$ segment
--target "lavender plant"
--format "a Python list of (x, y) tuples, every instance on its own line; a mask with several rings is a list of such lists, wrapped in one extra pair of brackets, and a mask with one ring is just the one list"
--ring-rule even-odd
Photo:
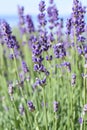
[[(24, 13), (24, 7), (18, 6), (19, 23), (18, 27), (19, 31), (19, 35), (15, 34), (18, 32), (13, 32), (9, 24), (4, 20), (0, 20), (0, 130), (86, 130), (87, 124), (86, 125), (87, 115), (87, 69), (87, 57), (86, 32), (85, 25), (87, 26), (84, 17), (85, 19), (86, 8), (82, 6), (81, 2), (77, 0), (73, 0), (72, 14), (67, 20), (65, 33), (62, 34), (63, 25), (62, 24), (63, 20), (59, 20), (59, 12), (55, 4), (54, 5), (54, 0), (50, 0), (49, 6), (47, 8), (45, 1), (41, 0), (39, 4), (39, 13), (37, 17), (38, 21), (38, 25), (35, 29), (34, 23), (30, 14), (26, 15)], [(65, 39), (67, 35), (67, 40)]]

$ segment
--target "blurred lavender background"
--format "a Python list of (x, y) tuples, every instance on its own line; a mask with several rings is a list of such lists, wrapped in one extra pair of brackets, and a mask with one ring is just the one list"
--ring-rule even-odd
[[(9, 1), (4, 0), (2, 1), (0, 0), (0, 19), (4, 19), (13, 27), (17, 25), (18, 25), (18, 20), (17, 7), (18, 5), (23, 6), (24, 6), (25, 10), (25, 14), (29, 14), (31, 15), (35, 25), (37, 27), (38, 22), (37, 18), (38, 12), (38, 4), (40, 0), (33, 0), (35, 1), (28, 0), (24, 1), (26, 0), (14, 0), (16, 1), (8, 0)], [(57, 7), (58, 7), (59, 13), (60, 18), (63, 18), (65, 24), (66, 19), (70, 16), (70, 15), (72, 8), (72, 6), (73, 0), (61, 0), (63, 1), (54, 0)], [(83, 4), (83, 5), (87, 6), (87, 4), (86, 0), (80, 0)], [(48, 6), (49, 0), (45, 0), (47, 6)], [(86, 24), (87, 22), (87, 13), (85, 18)]]

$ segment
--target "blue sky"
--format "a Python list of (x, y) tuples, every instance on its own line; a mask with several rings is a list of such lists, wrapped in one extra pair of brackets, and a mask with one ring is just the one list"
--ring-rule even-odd
[[(23, 5), (25, 8), (25, 13), (36, 14), (38, 14), (38, 4), (40, 0), (0, 0), (0, 15), (17, 15), (17, 5)], [(72, 1), (74, 0), (54, 0), (58, 8), (60, 14), (65, 15), (66, 14), (70, 14), (72, 7)], [(83, 5), (87, 6), (87, 0), (80, 0), (83, 4)], [(49, 0), (45, 0), (45, 1), (47, 4)]]

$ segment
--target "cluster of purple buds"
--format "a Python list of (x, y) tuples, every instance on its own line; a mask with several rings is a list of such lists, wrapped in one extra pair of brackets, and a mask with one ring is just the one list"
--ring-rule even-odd
[(87, 63), (87, 45), (83, 45), (81, 46), (77, 46), (77, 48), (79, 55), (84, 55), (86, 63)]
[(9, 59), (13, 60), (14, 59), (14, 55), (12, 54), (13, 53), (9, 54)]
[(66, 23), (67, 31), (66, 33), (69, 35), (73, 32), (77, 37), (77, 40), (80, 42), (84, 42), (85, 40), (86, 39), (82, 36), (81, 36), (84, 31), (85, 33), (85, 21), (84, 17), (86, 12), (86, 7), (82, 6), (81, 2), (78, 1), (80, 0), (73, 0), (73, 5), (71, 17), (68, 19), (67, 20), (67, 25)]
[[(78, 38), (79, 38), (79, 37), (85, 30), (85, 23), (84, 16), (86, 12), (86, 7), (83, 7), (80, 1), (79, 3), (79, 0), (74, 0), (73, 2), (73, 6), (72, 11), (73, 9), (72, 16), (72, 22), (75, 28), (75, 33)], [(80, 42), (80, 39), (79, 40)], [(81, 38), (81, 40), (82, 40), (82, 39)]]
[(42, 1), (39, 3), (39, 8), (40, 12), (44, 12), (45, 10), (45, 6), (46, 6), (44, 1), (40, 0)]
[(33, 112), (35, 110), (35, 106), (34, 106), (32, 101), (28, 101), (27, 104), (30, 111)]
[(71, 85), (74, 86), (76, 83), (76, 74), (73, 74), (72, 77), (71, 81)]
[(8, 37), (10, 37), (12, 33), (11, 28), (7, 22), (5, 21), (1, 21), (0, 24), (0, 33), (2, 37), (4, 43), (7, 43), (8, 39)]
[(43, 57), (41, 55), (42, 51), (41, 46), (36, 37), (33, 37), (32, 46), (32, 59), (35, 64), (34, 65), (34, 69), (35, 71), (39, 71), (41, 66), (42, 66)]
[(83, 114), (84, 116), (87, 112), (87, 104), (85, 104), (83, 108)]
[(85, 59), (86, 64), (87, 62), (87, 45), (84, 45), (83, 48), (83, 52)]
[(81, 36), (80, 35), (77, 39), (79, 42), (84, 43), (86, 39), (85, 37)]
[(55, 100), (53, 104), (54, 112), (57, 112), (58, 111), (59, 103), (56, 101)]
[(23, 86), (25, 79), (25, 77), (24, 72), (21, 72), (20, 74), (19, 72), (20, 84)]
[(70, 62), (65, 62), (61, 63), (62, 68), (63, 66), (66, 67), (67, 67), (68, 71), (71, 72), (71, 66)]
[(37, 85), (38, 86), (44, 87), (46, 84), (46, 77), (45, 77), (41, 80), (38, 78), (36, 78), (36, 82), (33, 84), (33, 89), (36, 89)]
[(19, 111), (21, 115), (24, 115), (25, 111), (24, 112), (24, 107), (21, 103), (19, 106)]
[(68, 18), (67, 21), (66, 26), (67, 30), (66, 34), (70, 35), (71, 34), (72, 22), (72, 17)]
[(64, 40), (62, 40), (63, 36), (63, 29), (62, 31), (63, 27), (63, 18), (60, 18), (59, 20), (59, 24), (57, 24), (56, 33), (54, 34), (57, 34), (57, 41), (60, 42)]
[(9, 36), (7, 42), (7, 47), (10, 48), (17, 48), (18, 50), (19, 46), (17, 40), (16, 42), (16, 37), (14, 36)]
[(47, 32), (43, 31), (41, 31), (40, 34), (39, 40), (41, 47), (42, 51), (48, 51), (48, 50), (51, 46), (50, 41), (49, 41), (47, 36)]
[(21, 34), (24, 34), (26, 31), (25, 26), (24, 28), (25, 22), (24, 11), (24, 7), (22, 6), (23, 7), (18, 6), (18, 10), (19, 22), (19, 27)]
[(43, 50), (42, 51), (42, 46), (40, 41), (36, 38), (35, 37), (32, 41), (32, 59), (34, 63), (34, 70), (40, 72), (44, 72), (47, 76), (48, 72), (45, 67), (42, 63), (42, 62), (44, 59), (41, 54)]
[(13, 101), (14, 97), (13, 98), (14, 91), (14, 87), (13, 82), (10, 82), (8, 86), (8, 93), (10, 97), (11, 101)]
[(47, 70), (43, 64), (34, 64), (34, 70), (38, 72), (44, 72), (47, 77), (49, 75), (49, 71), (47, 71)]
[(54, 50), (55, 59), (56, 58), (62, 58), (66, 56), (66, 51), (63, 43), (58, 43), (53, 46)]
[(23, 7), (18, 6), (18, 11), (19, 19), (20, 21), (18, 22), (22, 25), (24, 25), (25, 22), (24, 17), (24, 7), (22, 6)]
[[(14, 53), (14, 55), (17, 59), (18, 55), (20, 55), (20, 52), (18, 52), (19, 47), (20, 47), (17, 41), (15, 36), (13, 35), (12, 34), (11, 28), (7, 22), (6, 21), (2, 21), (0, 25), (0, 31), (2, 36), (3, 42), (4, 43), (5, 43), (7, 47), (13, 49)], [(13, 59), (13, 54), (10, 55), (11, 59)]]
[(36, 44), (32, 44), (32, 50), (33, 56), (40, 56), (42, 52), (41, 46), (39, 42), (37, 41), (36, 40), (37, 43)]
[[(19, 77), (20, 78), (19, 81), (14, 85), (23, 88), (24, 84), (25, 81), (29, 82), (30, 81), (30, 76), (27, 74), (26, 76), (25, 73), (27, 73), (28, 71), (25, 72), (23, 71), (19, 73)], [(19, 82), (19, 81), (21, 81)]]
[(3, 21), (0, 22), (0, 32), (3, 37), (4, 35), (4, 39), (6, 36), (6, 38), (10, 36), (12, 32), (11, 29), (11, 28), (7, 22), (3, 20)]
[(13, 88), (14, 89), (12, 81), (10, 84), (9, 82), (8, 91), (9, 95), (12, 96), (13, 94), (13, 90), (14, 92)]
[(49, 3), (52, 4), (53, 4), (54, 0), (49, 0)]
[(79, 121), (79, 124), (82, 124), (83, 122), (83, 118), (81, 116), (78, 121)]
[(52, 56), (51, 54), (50, 56), (46, 56), (46, 60), (49, 61), (51, 61), (53, 57)]
[(25, 61), (22, 61), (22, 68), (24, 72), (25, 73), (29, 72), (29, 69)]
[(77, 48), (79, 55), (82, 55), (83, 53), (82, 46), (77, 46)]
[[(29, 48), (32, 48), (32, 43), (36, 42), (34, 35), (30, 35), (30, 37), (28, 41)], [(33, 40), (34, 40), (34, 41), (33, 42)]]
[(59, 20), (58, 16), (58, 14), (59, 16), (58, 11), (56, 7), (53, 3), (53, 1), (50, 1), (50, 5), (47, 9), (47, 12), (49, 20), (50, 25), (49, 28), (52, 29), (56, 26), (58, 25), (58, 18)]
[(41, 0), (40, 4), (39, 2), (39, 9), (40, 13), (38, 15), (38, 20), (41, 27), (42, 25), (42, 27), (46, 25), (47, 22), (45, 18), (45, 12), (44, 14), (45, 9), (45, 5), (46, 6), (44, 1)]
[[(50, 43), (54, 41), (54, 36), (52, 32), (48, 35), (47, 39), (48, 37), (47, 41)], [(50, 44), (50, 46), (51, 46), (51, 45)]]
[(42, 13), (38, 15), (38, 20), (41, 26), (45, 26), (47, 22), (45, 18), (45, 14), (43, 13)]
[(26, 31), (29, 33), (35, 32), (35, 28), (31, 17), (32, 16), (28, 15), (26, 17)]
[(32, 59), (34, 63), (41, 63), (42, 62), (44, 58), (40, 55), (39, 57), (35, 57), (33, 54)]
[(52, 37), (48, 38), (47, 33), (48, 33), (45, 28), (45, 26), (47, 22), (45, 16), (45, 11), (44, 13), (45, 9), (45, 2), (43, 1), (41, 1), (39, 5), (40, 15), (39, 13), (38, 18), (40, 25), (39, 34), (40, 32), (39, 37), (39, 42), (41, 46), (41, 50), (44, 51), (48, 51), (48, 50), (51, 46), (50, 41), (54, 39), (50, 38)]

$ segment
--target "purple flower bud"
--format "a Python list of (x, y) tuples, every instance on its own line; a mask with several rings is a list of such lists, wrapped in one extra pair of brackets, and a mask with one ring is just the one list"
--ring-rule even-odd
[(56, 101), (55, 100), (53, 104), (54, 112), (57, 112), (58, 111), (59, 103)]
[(29, 69), (26, 64), (25, 61), (22, 61), (22, 68), (25, 73), (29, 72)]
[(87, 104), (85, 104), (83, 110), (84, 114), (85, 113), (87, 112)]
[(46, 60), (51, 61), (52, 59), (52, 55), (48, 56), (46, 56)]
[(34, 26), (33, 21), (30, 15), (27, 15), (26, 18), (26, 23), (27, 25), (26, 30), (29, 32), (27, 33), (31, 33), (35, 31), (35, 27)]
[(71, 83), (73, 87), (76, 83), (76, 74), (73, 74), (72, 77)]
[(83, 118), (81, 116), (78, 121), (79, 121), (80, 124), (84, 123), (83, 122)]
[(11, 35), (12, 31), (11, 32), (11, 27), (9, 25), (6, 21), (1, 21), (0, 26), (0, 31), (3, 36), (6, 35), (7, 35), (7, 37)]
[(55, 44), (54, 47), (53, 45), (55, 58), (64, 58), (62, 57), (66, 56), (66, 51), (63, 43), (57, 43), (59, 44)]
[(11, 96), (13, 93), (13, 83), (9, 83), (8, 90), (9, 95)]
[(32, 112), (35, 110), (35, 106), (33, 105), (32, 101), (29, 101), (27, 102), (29, 110)]
[(45, 2), (41, 0), (41, 2), (39, 4), (39, 9), (42, 13), (45, 9)]
[(24, 115), (24, 107), (21, 103), (19, 106), (19, 111), (21, 115)]

